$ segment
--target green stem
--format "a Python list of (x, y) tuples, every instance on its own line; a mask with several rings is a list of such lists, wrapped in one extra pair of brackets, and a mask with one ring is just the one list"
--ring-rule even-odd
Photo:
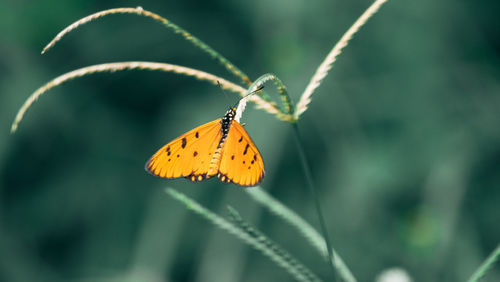
[(315, 202), (315, 205), (318, 216), (319, 221), (321, 228), (325, 241), (327, 247), (329, 264), (334, 277), (336, 277), (335, 266), (334, 268), (333, 261), (332, 248), (329, 237), (326, 225), (320, 204), (319, 198), (315, 186), (312, 176), (310, 168), (303, 148), (303, 144), (297, 124), (298, 123), (292, 123), (293, 130), (296, 143), (304, 172), (306, 177), (307, 183), (313, 198)]
[(497, 247), (486, 259), (473, 274), (469, 280), (467, 281), (471, 282), (475, 282), (480, 280), (492, 266), (495, 262), (500, 256), (500, 245), (497, 246)]
[[(257, 79), (250, 85), (248, 89), (250, 91), (259, 88), (265, 84), (265, 83), (273, 78), (273, 76), (269, 74), (266, 74), (261, 76)], [(275, 105), (275, 104), (270, 97), (265, 91), (261, 91), (260, 97), (267, 102), (272, 103), (274, 107)], [(278, 108), (277, 109), (278, 111), (282, 111)]]
[[(272, 81), (275, 85), (279, 93), (283, 103), (283, 107), (280, 111), (284, 114), (293, 115), (292, 108), (292, 103), (285, 86), (279, 78), (273, 74), (268, 73), (261, 76), (251, 85), (249, 89), (253, 89), (252, 87), (256, 88), (264, 84), (268, 81)], [(267, 94), (263, 93), (264, 94), (260, 96), (267, 102), (271, 102), (270, 98)]]
[(267, 102), (269, 102), (272, 107), (278, 111), (277, 115), (282, 117), (286, 117), (286, 120), (290, 122), (295, 122), (293, 112), (293, 104), (284, 84), (277, 76), (271, 73), (268, 73), (261, 76), (252, 83), (247, 92), (260, 87), (270, 80), (276, 87), (278, 91), (282, 101), (282, 108), (279, 108), (271, 99), (266, 93), (262, 91), (261, 98)]

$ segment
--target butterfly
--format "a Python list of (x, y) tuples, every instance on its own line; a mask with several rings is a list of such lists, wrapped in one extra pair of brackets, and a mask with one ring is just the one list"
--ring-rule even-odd
[(145, 165), (145, 169), (153, 175), (163, 178), (177, 178), (184, 177), (194, 182), (202, 181), (216, 175), (224, 183), (234, 183), (241, 186), (255, 186), (261, 182), (265, 174), (263, 160), (256, 146), (242, 125), (234, 119), (236, 114), (236, 108), (230, 107), (223, 117), (197, 127), (180, 136), (164, 146), (153, 155)]

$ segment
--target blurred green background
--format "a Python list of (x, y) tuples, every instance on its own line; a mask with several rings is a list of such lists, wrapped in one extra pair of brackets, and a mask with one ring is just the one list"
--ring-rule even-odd
[[(164, 187), (175, 187), (218, 213), (227, 214), (226, 205), (234, 206), (242, 216), (326, 279), (329, 271), (316, 253), (296, 231), (260, 207), (237, 186), (224, 185), (214, 179), (200, 183), (155, 178), (143, 171), (144, 162), (162, 145), (193, 127), (220, 117), (237, 100), (236, 95), (222, 96), (218, 88), (208, 83), (169, 73), (140, 71), (100, 74), (75, 80), (49, 91), (28, 111), (16, 134), (9, 135), (10, 125), (23, 102), (36, 89), (58, 75), (85, 66), (99, 63), (136, 60), (165, 62), (196, 68), (239, 82), (205, 54), (149, 18), (117, 14), (79, 28), (42, 57), (39, 52), (60, 30), (80, 18), (106, 8), (142, 6), (163, 16), (199, 37), (255, 79), (266, 72), (275, 73), (287, 86), (292, 97), (296, 102), (315, 70), (338, 39), (372, 2), (368, 0), (301, 1), (295, 0), (223, 1), (115, 1), (61, 0), (33, 1), (1, 0), (0, 11), (0, 281), (287, 281), (290, 276), (261, 254), (193, 214), (164, 193)], [(416, 281), (464, 281), (500, 242), (500, 59), (499, 1), (432, 1), (390, 0), (355, 36), (315, 94), (309, 108), (299, 122), (333, 244), (359, 281), (372, 281), (380, 272), (393, 267), (403, 268)], [(289, 124), (251, 106), (242, 119), (263, 156), (267, 171), (262, 187), (318, 227), (314, 204), (305, 183)], [(500, 281), (499, 266), (491, 270), (484, 281)]]

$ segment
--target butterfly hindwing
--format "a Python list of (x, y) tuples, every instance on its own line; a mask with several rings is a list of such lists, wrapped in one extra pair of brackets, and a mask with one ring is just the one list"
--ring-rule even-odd
[(243, 186), (254, 186), (261, 182), (264, 176), (264, 166), (262, 158), (257, 148), (246, 131), (241, 124), (234, 120), (233, 119), (225, 143), (219, 168), (219, 172), (218, 176), (221, 181), (226, 182), (231, 182)]
[(154, 154), (146, 164), (146, 170), (152, 174), (164, 178), (172, 178), (185, 177), (193, 181), (201, 181), (214, 175), (207, 175), (212, 157), (222, 137), (221, 126), (221, 118), (200, 126), (182, 135), (164, 146)]

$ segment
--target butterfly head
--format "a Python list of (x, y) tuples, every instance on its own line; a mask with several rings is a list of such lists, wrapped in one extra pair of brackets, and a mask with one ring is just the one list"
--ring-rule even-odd
[(228, 109), (225, 114), (224, 117), (225, 118), (229, 120), (233, 120), (236, 114), (236, 108), (234, 107), (232, 107)]
[(234, 120), (236, 113), (236, 108), (234, 107), (230, 107), (226, 112), (223, 118), (222, 119), (222, 127), (221, 129), (225, 137), (228, 134), (230, 125), (233, 120)]

